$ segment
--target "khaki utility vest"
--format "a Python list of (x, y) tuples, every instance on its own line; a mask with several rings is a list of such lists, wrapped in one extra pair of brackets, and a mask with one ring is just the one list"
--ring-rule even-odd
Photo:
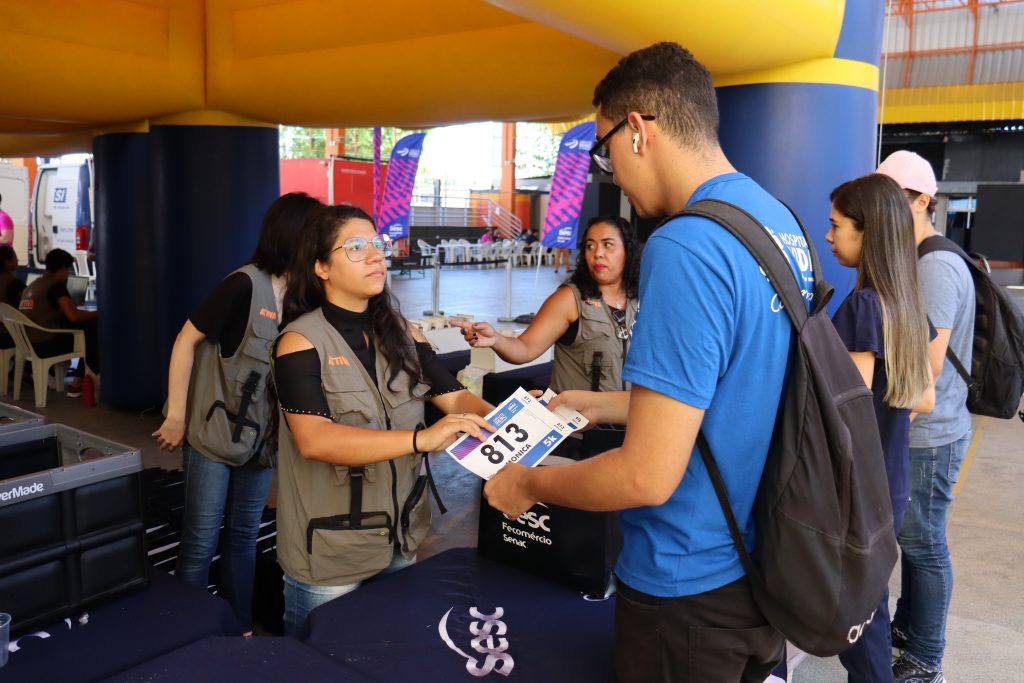
[(628, 390), (629, 386), (622, 379), (622, 371), (637, 310), (637, 299), (628, 300), (623, 328), (626, 339), (619, 338), (620, 329), (606, 303), (602, 300), (583, 300), (579, 290), (575, 285), (569, 284), (579, 312), (577, 337), (571, 345), (555, 344), (554, 363), (550, 387), (555, 391), (578, 390), (616, 391)]
[[(280, 421), (278, 496), (277, 500), (278, 560), (286, 574), (301, 582), (319, 585), (343, 585), (366, 579), (390, 565), (396, 548), (409, 559), (429, 530), (431, 513), (425, 491), (429, 477), (425, 456), (412, 453), (389, 461), (350, 467), (304, 458), (298, 450), (283, 414)], [(297, 332), (311, 343), (320, 357), (323, 391), (334, 423), (367, 429), (412, 430), (423, 423), (426, 385), (418, 384), (410, 392), (407, 374), (401, 373), (389, 389), (387, 382), (387, 362), (376, 342), (376, 386), (353, 351), (319, 308), (300, 317), (281, 332)]]
[[(20, 311), (35, 323), (48, 328), (60, 328), (61, 310), (50, 303), (47, 293), (50, 288), (58, 283), (57, 277), (52, 273), (46, 272), (26, 287), (22, 294), (19, 306)], [(54, 334), (40, 331), (26, 326), (29, 339), (33, 342), (44, 342), (54, 338)]]
[(188, 403), (190, 414), (187, 424), (187, 442), (213, 461), (232, 466), (242, 465), (259, 455), (263, 445), (270, 412), (266, 391), (270, 370), (271, 345), (278, 332), (279, 316), (270, 275), (250, 264), (235, 271), (245, 273), (252, 281), (252, 294), (246, 329), (234, 355), (226, 358), (221, 356), (220, 345), (204, 341), (197, 346), (189, 388)]

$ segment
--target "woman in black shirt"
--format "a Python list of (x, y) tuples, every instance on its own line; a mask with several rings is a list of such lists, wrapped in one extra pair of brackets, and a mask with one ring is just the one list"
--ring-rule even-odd
[[(426, 453), (444, 449), (465, 432), (483, 440), (491, 406), (462, 387), (436, 360), (433, 350), (420, 331), (403, 319), (384, 279), (390, 245), (365, 212), (355, 207), (336, 206), (321, 208), (300, 241), (290, 273), (290, 287), (285, 299), (284, 329), (275, 346), (274, 376), (283, 417), (280, 439), (278, 503), (278, 559), (285, 573), (285, 634), (300, 634), (310, 609), (358, 587), (367, 577), (414, 562), (416, 547), (429, 527), (429, 506), (425, 498), (427, 485), (433, 488)], [(425, 400), (447, 415), (429, 428), (421, 424)]]
[[(266, 403), (266, 393), (249, 389), (250, 402), (244, 400), (245, 383), (230, 375), (212, 381), (219, 364), (231, 369), (242, 355), (256, 359), (262, 370), (258, 385), (262, 387), (269, 372), (269, 341), (276, 334), (281, 300), (287, 284), (286, 269), (306, 218), (321, 203), (303, 193), (289, 193), (277, 199), (266, 212), (255, 252), (248, 265), (222, 279), (184, 324), (173, 345), (169, 370), (166, 418), (155, 434), (161, 448), (170, 451), (182, 448), (185, 489), (182, 537), (174, 574), (184, 582), (206, 589), (212, 556), (221, 548), (220, 587), (247, 633), (252, 627), (252, 604), (256, 539), (273, 471), (269, 464), (274, 451), (271, 424), (256, 424), (256, 452), (239, 455), (203, 428), (221, 421), (242, 420), (274, 414)], [(216, 401), (211, 407), (204, 385), (223, 385), (224, 401)], [(241, 341), (257, 326), (270, 331), (263, 343), (255, 336), (244, 348)], [(266, 305), (256, 313), (253, 304), (266, 300)], [(231, 416), (228, 409), (246, 414)], [(223, 522), (224, 542), (219, 544)], [(219, 402), (225, 410), (214, 409)]]
[[(894, 518), (894, 528), (898, 534), (909, 497), (909, 429), (912, 412), (930, 412), (934, 403), (934, 388), (927, 358), (929, 337), (935, 334), (928, 321), (917, 281), (917, 261), (912, 217), (902, 189), (885, 175), (871, 174), (840, 185), (831, 194), (830, 230), (825, 237), (840, 264), (857, 270), (857, 285), (833, 316), (833, 324), (873, 395)], [(892, 681), (888, 591), (856, 644), (839, 655), (851, 682)]]

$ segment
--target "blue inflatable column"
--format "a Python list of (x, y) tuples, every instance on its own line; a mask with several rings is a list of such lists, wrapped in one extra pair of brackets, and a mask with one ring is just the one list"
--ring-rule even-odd
[(279, 194), (278, 127), (263, 125), (210, 125), (224, 116), (211, 112), (198, 112), (151, 124), (147, 135), (106, 135), (96, 139), (97, 219), (100, 248), (99, 304), (103, 350), (103, 398), (109, 405), (126, 409), (162, 405), (167, 392), (167, 370), (174, 339), (191, 312), (223, 277), (249, 260), (256, 245), (264, 213)]
[(182, 117), (175, 117), (175, 125), (153, 125), (150, 132), (151, 172), (153, 187), (153, 227), (158, 255), (156, 276), (160, 305), (157, 317), (160, 340), (160, 362), (166, 369), (175, 337), (192, 311), (222, 278), (249, 260), (257, 243), (263, 215), (280, 193), (278, 127), (251, 126), (181, 125)]
[(820, 256), (825, 277), (837, 290), (829, 308), (833, 312), (855, 283), (855, 271), (838, 265), (823, 238), (827, 232), (831, 190), (843, 182), (870, 172), (875, 168), (878, 72), (884, 11), (884, 3), (848, 0), (834, 56), (751, 75), (719, 79), (717, 89), (721, 119), (720, 135), (724, 151), (735, 166), (792, 207), (812, 235)]
[(96, 233), (98, 318), (102, 369), (102, 399), (115, 407), (143, 407), (155, 405), (162, 401), (161, 387), (166, 384), (166, 368), (159, 368), (158, 357), (156, 263), (155, 237), (152, 228), (152, 209), (149, 176), (149, 137), (147, 132), (105, 133), (93, 141), (95, 177)]

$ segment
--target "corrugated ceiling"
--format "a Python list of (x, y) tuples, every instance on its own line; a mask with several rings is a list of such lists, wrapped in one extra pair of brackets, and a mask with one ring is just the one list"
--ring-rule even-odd
[(921, 0), (910, 2), (893, 0), (890, 4), (883, 48), (884, 64), (884, 86), (888, 88), (907, 88), (1015, 82), (1024, 81), (1024, 3), (1020, 0), (980, 0), (976, 3), (966, 0)]

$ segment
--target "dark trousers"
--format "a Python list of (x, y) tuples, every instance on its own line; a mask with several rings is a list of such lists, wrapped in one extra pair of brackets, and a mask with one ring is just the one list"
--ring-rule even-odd
[[(892, 665), (890, 618), (888, 607), (889, 592), (887, 588), (870, 622), (865, 628), (860, 637), (853, 646), (839, 654), (840, 661), (848, 673), (848, 683), (889, 683), (893, 682)], [(898, 535), (907, 505), (896, 503), (894, 507), (894, 530)]]
[(636, 591), (619, 581), (617, 585), (615, 637), (617, 675), (619, 683), (762, 683), (785, 654), (783, 636), (769, 625), (754, 602), (747, 578), (743, 578), (703, 594), (673, 598), (659, 598)]
[(839, 654), (840, 661), (848, 673), (848, 683), (890, 683), (894, 680), (892, 670), (891, 642), (890, 623), (888, 605), (888, 589), (885, 593), (870, 622), (864, 629), (860, 637), (853, 646)]
[[(101, 373), (98, 333), (98, 318), (93, 318), (79, 323), (65, 322), (60, 326), (67, 329), (78, 329), (83, 331), (85, 336), (86, 355), (85, 363), (79, 363), (75, 371), (76, 377), (84, 377), (86, 364), (96, 375)], [(71, 335), (63, 334), (57, 334), (48, 340), (40, 342), (31, 342), (34, 349), (39, 355), (45, 357), (58, 355), (71, 352), (75, 346)]]

